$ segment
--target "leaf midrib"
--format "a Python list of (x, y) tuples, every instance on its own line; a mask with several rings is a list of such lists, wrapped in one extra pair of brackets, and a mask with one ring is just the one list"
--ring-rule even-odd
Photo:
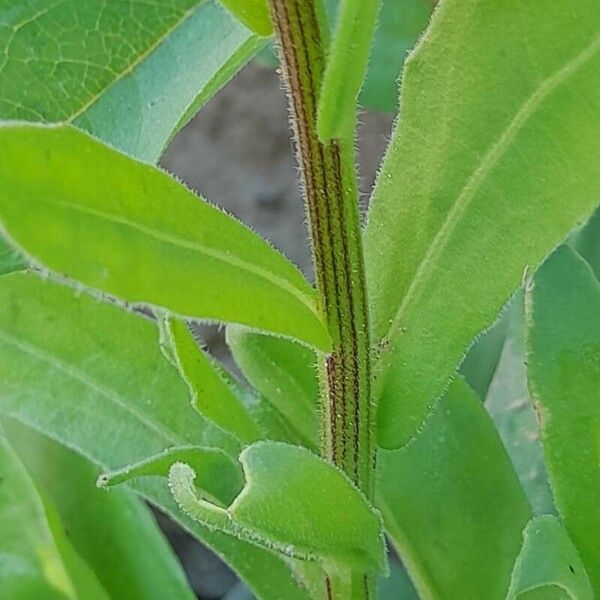
[(119, 394), (113, 390), (105, 387), (80, 368), (39, 347), (18, 338), (0, 329), (0, 340), (22, 352), (30, 355), (33, 359), (43, 363), (64, 373), (69, 377), (77, 381), (90, 391), (94, 392), (124, 410), (147, 427), (161, 436), (170, 444), (178, 446), (190, 443), (157, 422), (148, 418), (144, 413), (137, 410), (132, 406)]
[(392, 323), (386, 337), (391, 340), (401, 326), (401, 321), (411, 302), (418, 296), (420, 284), (427, 281), (439, 257), (465, 212), (469, 207), (482, 183), (499, 160), (509, 148), (523, 126), (539, 107), (568, 77), (576, 72), (588, 62), (600, 49), (600, 36), (596, 37), (571, 60), (566, 63), (552, 75), (541, 82), (520, 108), (496, 141), (489, 148), (482, 160), (470, 175), (420, 263), (405, 295), (393, 318)]
[(65, 118), (63, 122), (68, 123), (72, 122), (84, 114), (111, 88), (131, 73), (144, 61), (175, 31), (192, 16), (192, 15), (205, 0), (197, 0), (194, 5), (184, 12), (179, 19), (174, 22), (172, 26), (168, 28), (149, 46), (141, 53), (124, 69), (119, 73), (105, 86), (101, 90), (94, 94), (84, 103), (77, 109)]
[(315, 305), (302, 291), (292, 285), (289, 281), (251, 263), (232, 256), (225, 252), (211, 248), (205, 245), (159, 231), (128, 219), (124, 217), (104, 212), (94, 208), (86, 207), (65, 201), (38, 197), (37, 202), (53, 205), (84, 214), (90, 215), (114, 224), (128, 227), (161, 242), (180, 248), (193, 251), (215, 259), (253, 274), (276, 286), (297, 299), (320, 321)]

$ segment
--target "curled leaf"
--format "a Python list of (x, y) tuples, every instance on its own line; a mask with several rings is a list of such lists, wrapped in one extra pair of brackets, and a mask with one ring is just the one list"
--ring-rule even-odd
[(324, 565), (334, 562), (350, 569), (364, 569), (372, 573), (386, 571), (386, 562), (380, 517), (344, 474), (306, 449), (275, 442), (259, 442), (245, 449), (240, 456), (247, 484), (228, 508), (219, 507), (198, 497), (193, 483), (197, 473), (188, 465), (179, 462), (172, 465), (169, 474), (169, 484), (173, 495), (182, 510), (195, 520), (210, 528), (229, 533), (259, 546), (276, 551), (291, 558), (320, 562)]

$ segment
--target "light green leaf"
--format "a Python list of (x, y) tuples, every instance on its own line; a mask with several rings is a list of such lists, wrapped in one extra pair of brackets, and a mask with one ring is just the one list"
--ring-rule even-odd
[(593, 600), (595, 596), (589, 580), (577, 551), (558, 518), (551, 516), (540, 516), (531, 520), (523, 532), (523, 546), (514, 568), (507, 600), (524, 600), (534, 593), (547, 600), (560, 600), (565, 596), (571, 600)]
[(318, 409), (319, 387), (316, 370), (317, 357), (312, 350), (288, 340), (260, 334), (241, 327), (229, 326), (227, 330), (227, 342), (238, 366), (246, 378), (272, 405), (278, 413), (282, 415), (287, 422), (299, 436), (305, 446), (317, 449), (318, 443)]
[(317, 124), (318, 136), (325, 142), (332, 138), (346, 138), (349, 132), (353, 131), (356, 116), (357, 100), (364, 78), (375, 31), (380, 4), (380, 0), (340, 0), (338, 8), (335, 29), (329, 46), (326, 66), (319, 98)]
[[(249, 411), (226, 380), (218, 365), (209, 355), (200, 348), (185, 323), (176, 319), (168, 319), (166, 327), (177, 366), (189, 386), (193, 405), (203, 416), (234, 435), (243, 443), (250, 443), (259, 439), (261, 434)], [(181, 462), (190, 463), (186, 459)]]
[(596, 207), (600, 193), (600, 122), (592, 116), (600, 111), (600, 15), (596, 0), (556, 0), (550, 7), (546, 1), (448, 0), (441, 3), (424, 38), (406, 64), (403, 77), (401, 115), (376, 186), (366, 232), (366, 258), (374, 338), (384, 348), (378, 366), (380, 444), (391, 449), (405, 444), (421, 425), (433, 401), (439, 396), (470, 341), (492, 322), (513, 291), (519, 286), (525, 267), (535, 268), (549, 251)]
[(52, 500), (71, 542), (78, 553), (91, 567), (106, 591), (113, 598), (126, 598), (132, 600), (161, 600), (165, 597), (190, 600), (194, 598), (180, 566), (149, 511), (130, 491), (124, 489), (107, 492), (95, 488), (94, 483), (99, 469), (80, 456), (48, 438), (13, 420), (5, 422), (8, 436), (38, 485), (42, 487)]
[(243, 477), (240, 465), (221, 450), (213, 448), (206, 448), (189, 446), (185, 447), (170, 448), (159, 454), (134, 464), (103, 474), (98, 478), (97, 485), (101, 487), (109, 487), (121, 484), (140, 477), (155, 476), (167, 477), (171, 466), (177, 462), (184, 462), (192, 467), (197, 474), (196, 484), (209, 500), (224, 505), (229, 505), (240, 492), (243, 485)]
[(489, 417), (478, 398), (459, 377), (451, 385), (424, 424), (419, 434), (404, 448), (397, 450), (380, 450), (378, 457), (377, 504), (383, 513), (385, 527), (423, 600), (504, 600), (509, 583), (511, 570), (521, 545), (521, 532), (531, 515), (528, 503), (507, 455)]
[(306, 449), (276, 442), (257, 442), (244, 450), (240, 456), (247, 485), (228, 508), (224, 509), (198, 498), (193, 486), (195, 474), (191, 466), (181, 463), (172, 466), (169, 480), (172, 493), (184, 512), (194, 519), (209, 527), (239, 535), (243, 539), (274, 550), (295, 559), (322, 561), (324, 566), (343, 565), (352, 570), (379, 572), (385, 569), (386, 562), (380, 518), (346, 476), (331, 465)]
[(76, 555), (48, 498), (43, 498), (5, 437), (0, 430), (0, 589), (4, 600), (20, 600), (27, 598), (41, 598), (51, 600), (62, 598), (76, 599), (80, 597), (92, 600), (108, 600), (108, 597), (85, 563)]
[(597, 278), (600, 279), (600, 205), (589, 221), (571, 235), (568, 241), (569, 246), (572, 248), (586, 260), (592, 268)]
[[(89, 459), (106, 472), (157, 454), (172, 446), (197, 445), (223, 448), (230, 456), (236, 456), (240, 449), (231, 438), (204, 420), (191, 406), (186, 384), (159, 350), (157, 325), (140, 314), (129, 313), (114, 305), (100, 302), (87, 295), (75, 297), (69, 288), (30, 274), (11, 274), (0, 278), (0, 411), (60, 441)], [(278, 600), (282, 595), (293, 600), (305, 599), (306, 595), (294, 580), (288, 566), (275, 556), (229, 535), (209, 531), (184, 516), (169, 493), (165, 481), (155, 477), (139, 479), (131, 485), (219, 554), (244, 578), (256, 595), (267, 600)]]
[(144, 0), (123, 0), (116, 3), (103, 0), (65, 0), (61, 2), (5, 0), (0, 7), (0, 119), (52, 122), (71, 121), (112, 144), (144, 160), (155, 161), (179, 123), (183, 114), (197, 108), (213, 95), (263, 44), (213, 1), (189, 0), (158, 0), (150, 4)]
[(530, 387), (541, 423), (543, 446), (556, 505), (572, 540), (577, 548), (594, 588), (600, 591), (600, 548), (597, 535), (600, 530), (600, 465), (598, 451), (598, 433), (600, 429), (600, 284), (588, 264), (569, 248), (562, 246), (542, 265), (536, 276), (528, 298), (528, 368)]
[(249, 28), (262, 36), (269, 36), (272, 32), (272, 27), (269, 8), (267, 0), (220, 0), (222, 4), (226, 7), (244, 23)]
[(535, 514), (555, 513), (553, 500), (543, 456), (537, 420), (527, 386), (524, 305), (524, 296), (521, 289), (511, 301), (507, 314), (508, 328), (499, 361), (487, 393), (485, 405), (492, 418), (519, 477), (520, 482), (527, 496)]
[(221, 211), (198, 198), (174, 180), (155, 168), (132, 160), (71, 127), (48, 127), (33, 125), (5, 125), (0, 128), (0, 220), (14, 243), (25, 251), (31, 259), (54, 272), (132, 303), (157, 305), (182, 315), (237, 322), (295, 337), (326, 349), (329, 335), (316, 310), (314, 291), (294, 266), (254, 233)]

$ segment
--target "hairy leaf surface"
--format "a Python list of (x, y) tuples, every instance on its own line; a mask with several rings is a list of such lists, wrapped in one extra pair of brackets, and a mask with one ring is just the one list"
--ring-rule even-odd
[(578, 550), (595, 590), (600, 590), (600, 548), (597, 534), (600, 529), (600, 466), (598, 458), (598, 439), (600, 428), (600, 284), (588, 264), (568, 247), (560, 247), (542, 266), (536, 276), (528, 302), (528, 368), (531, 391), (537, 406), (541, 422), (543, 446), (556, 505), (570, 536)]
[(59, 274), (132, 303), (157, 305), (182, 315), (237, 322), (295, 337), (323, 348), (328, 346), (328, 335), (315, 306), (314, 291), (295, 267), (253, 232), (215, 207), (201, 200), (158, 169), (130, 159), (71, 127), (49, 127), (33, 125), (6, 125), (0, 128), (0, 220), (12, 240), (36, 262)]
[(219, 530), (232, 532), (247, 540), (277, 551), (292, 558), (304, 560), (322, 560), (324, 565), (342, 565), (347, 568), (375, 572), (384, 571), (386, 564), (380, 517), (343, 473), (307, 449), (276, 442), (257, 442), (244, 450), (240, 456), (247, 485), (226, 510), (197, 498), (193, 485), (195, 474), (190, 466), (183, 463), (172, 465), (169, 479), (172, 492), (182, 509), (191, 517), (205, 525)]
[(413, 441), (400, 450), (380, 450), (378, 458), (377, 503), (382, 512), (387, 532), (407, 568), (422, 600), (504, 600), (509, 584), (512, 567), (521, 546), (521, 532), (531, 515), (529, 505), (508, 457), (490, 419), (478, 398), (459, 377), (453, 383), (434, 409)]
[(595, 115), (600, 112), (600, 16), (596, 0), (557, 0), (550, 5), (544, 1), (451, 0), (441, 3), (424, 38), (407, 63), (403, 77), (401, 114), (375, 190), (366, 233), (366, 257), (374, 337), (381, 342), (382, 355), (378, 367), (380, 444), (391, 449), (405, 444), (420, 426), (431, 404), (440, 394), (472, 338), (490, 324), (520, 282), (526, 265), (533, 269), (568, 232), (592, 212), (600, 196), (600, 133)]

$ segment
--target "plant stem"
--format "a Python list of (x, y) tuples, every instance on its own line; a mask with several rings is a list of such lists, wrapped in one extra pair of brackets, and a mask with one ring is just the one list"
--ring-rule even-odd
[(373, 427), (370, 387), (370, 362), (368, 316), (354, 153), (354, 131), (349, 132), (348, 139), (337, 139), (322, 143), (318, 138), (316, 125), (319, 93), (325, 66), (324, 38), (328, 35), (320, 26), (324, 20), (314, 0), (270, 0), (272, 14), (279, 45), (283, 79), (288, 90), (310, 232), (320, 306), (328, 325), (333, 342), (332, 352), (324, 359), (322, 367), (322, 426), (323, 455), (347, 474), (368, 498), (372, 499), (374, 470)]

